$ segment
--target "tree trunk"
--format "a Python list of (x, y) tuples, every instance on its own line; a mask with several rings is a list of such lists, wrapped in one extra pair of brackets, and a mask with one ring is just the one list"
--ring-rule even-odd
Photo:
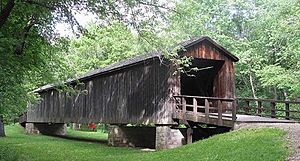
[(3, 118), (0, 114), (0, 137), (5, 137), (5, 133), (4, 126)]
[(14, 7), (15, 3), (14, 0), (9, 0), (6, 5), (3, 9), (0, 14), (0, 29), (1, 29), (3, 25), (4, 25), (8, 18), (11, 12)]
[[(254, 99), (258, 99), (257, 98), (255, 89), (252, 75), (251, 70), (249, 74), (249, 79), (251, 86), (252, 94)], [(259, 106), (258, 101), (255, 101), (256, 107), (256, 114), (259, 114), (260, 113), (258, 107), (259, 109)]]
[(288, 100), (288, 92), (289, 91), (285, 90), (283, 92), (284, 99), (285, 101)]
[(36, 20), (36, 16), (34, 15), (32, 15), (30, 20), (29, 20), (27, 24), (19, 34), (20, 40), (20, 44), (17, 45), (15, 49), (15, 52), (13, 52), (17, 55), (21, 55), (23, 52), (26, 40), (28, 33), (30, 30), (34, 25)]
[[(249, 74), (249, 79), (251, 87), (253, 98), (257, 99), (255, 98), (257, 98), (255, 89), (253, 79), (251, 71)], [(257, 101), (256, 104), (258, 104)]]

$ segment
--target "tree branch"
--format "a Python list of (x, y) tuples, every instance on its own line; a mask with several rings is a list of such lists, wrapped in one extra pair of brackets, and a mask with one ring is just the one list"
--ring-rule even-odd
[(80, 33), (84, 33), (85, 31), (84, 29), (79, 23), (75, 17), (72, 12), (67, 6), (68, 5), (62, 5), (58, 6), (60, 7), (64, 14), (64, 16), (66, 16), (70, 23), (73, 31), (75, 33), (74, 27), (75, 25)]
[(30, 20), (29, 20), (27, 24), (19, 34), (21, 42), (16, 46), (14, 54), (17, 55), (21, 55), (23, 52), (25, 44), (25, 41), (28, 35), (28, 33), (30, 30), (34, 25), (35, 23), (36, 25), (36, 19), (34, 15), (33, 14)]
[(7, 20), (15, 4), (14, 0), (9, 0), (5, 6), (3, 10), (1, 10), (0, 19), (0, 29), (1, 29)]

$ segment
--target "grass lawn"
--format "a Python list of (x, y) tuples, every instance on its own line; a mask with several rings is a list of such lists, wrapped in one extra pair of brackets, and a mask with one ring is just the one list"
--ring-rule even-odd
[[(109, 160), (113, 161), (118, 160), (128, 160), (133, 161), (137, 160), (150, 161), (164, 160), (169, 161), (189, 161), (198, 160), (214, 161), (218, 160), (227, 161), (284, 161), (288, 154), (288, 150), (284, 138), (285, 132), (278, 129), (266, 129), (244, 130), (236, 131), (211, 137), (211, 138), (178, 148), (155, 152), (143, 152), (139, 149), (129, 148), (110, 147), (104, 144), (78, 141), (40, 135), (25, 135), (22, 128), (16, 125), (12, 126), (6, 126), (7, 137), (3, 138), (0, 138), (0, 160), (43, 161), (49, 160), (62, 161), (87, 160)], [(104, 138), (106, 134), (94, 133), (90, 132), (86, 133), (82, 132), (71, 132), (71, 136), (90, 137), (94, 138), (99, 136), (100, 140)]]
[(108, 134), (106, 133), (104, 133), (100, 131), (96, 132), (80, 131), (75, 131), (69, 128), (67, 130), (67, 135), (71, 137), (74, 137), (86, 139), (86, 138), (88, 139), (103, 140), (107, 140), (108, 136)]

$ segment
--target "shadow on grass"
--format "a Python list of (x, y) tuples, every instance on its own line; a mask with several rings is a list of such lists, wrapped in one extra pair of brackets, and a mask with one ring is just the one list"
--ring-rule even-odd
[(46, 135), (59, 138), (70, 140), (76, 141), (87, 142), (102, 144), (103, 144), (107, 145), (108, 143), (108, 141), (103, 139), (104, 140), (100, 139), (96, 139), (90, 138), (79, 137), (64, 135), (55, 135), (43, 134)]

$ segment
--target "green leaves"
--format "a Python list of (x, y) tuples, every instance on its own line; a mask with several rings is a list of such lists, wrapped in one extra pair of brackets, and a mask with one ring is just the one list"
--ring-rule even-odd
[(259, 79), (264, 87), (277, 87), (278, 89), (283, 90), (290, 91), (292, 96), (297, 96), (299, 93), (298, 89), (300, 80), (300, 75), (299, 71), (288, 70), (278, 65), (269, 65), (258, 71), (257, 72)]
[(122, 23), (114, 22), (107, 26), (99, 26), (95, 24), (90, 24), (87, 29), (87, 34), (83, 35), (77, 39), (72, 39), (68, 53), (66, 59), (69, 65), (70, 69), (74, 69), (77, 74), (81, 74), (90, 70), (106, 66), (119, 61), (133, 56), (138, 54), (138, 44), (137, 37), (132, 34)]
[[(252, 98), (251, 89), (253, 87), (259, 97), (273, 94), (273, 90), (269, 90), (270, 87), (279, 89), (282, 93), (278, 93), (279, 97), (283, 96), (282, 89), (288, 90), (294, 96), (299, 96), (300, 92), (298, 87), (299, 82), (299, 78), (295, 76), (299, 70), (300, 58), (300, 47), (299, 42), (300, 32), (300, 2), (293, 0), (257, 1), (246, 0), (204, 1), (185, 0), (177, 2), (176, 7), (177, 13), (170, 16), (171, 22), (168, 29), (169, 31), (178, 35), (179, 39), (185, 39), (189, 37), (201, 36), (205, 35), (210, 36), (231, 52), (239, 57), (240, 61), (236, 65), (236, 70), (237, 94)], [(253, 86), (251, 88), (249, 76), (250, 72), (253, 78)]]

